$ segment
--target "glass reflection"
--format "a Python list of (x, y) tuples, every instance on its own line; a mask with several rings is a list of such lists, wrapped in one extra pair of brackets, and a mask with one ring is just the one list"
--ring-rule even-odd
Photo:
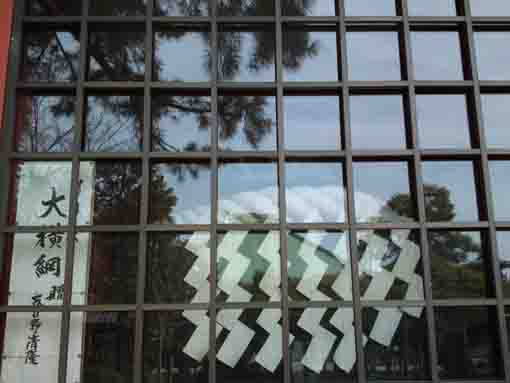
[(274, 4), (273, 0), (234, 0), (236, 1), (228, 0), (218, 0), (217, 6), (218, 8), (218, 15), (227, 17), (232, 16), (274, 16)]
[(79, 208), (77, 222), (80, 225), (135, 225), (139, 223), (140, 219), (141, 178), (141, 164), (137, 162), (125, 161), (98, 161), (94, 162), (80, 162), (80, 183)]
[(194, 233), (150, 233), (149, 237), (147, 255), (147, 272), (145, 292), (145, 302), (154, 304), (167, 303), (187, 304), (192, 303), (207, 303), (210, 299), (209, 287), (210, 263), (209, 232), (196, 232)]
[(384, 222), (406, 222), (414, 219), (416, 215), (415, 202), (415, 198), (411, 195), (409, 183), (409, 178), (408, 163), (404, 162), (355, 162), (353, 166), (356, 218), (357, 222), (365, 222), (369, 223)]
[(479, 212), (477, 196), (477, 191), (475, 185), (475, 171), (473, 162), (465, 161), (428, 161), (422, 163), (423, 169), (424, 195), (427, 220), (435, 222), (448, 221), (466, 222), (469, 221), (478, 221), (479, 217)]
[(127, 152), (142, 151), (142, 147), (144, 102), (142, 96), (126, 95), (104, 96), (97, 95), (87, 97), (87, 118), (84, 150), (91, 152)]
[(336, 16), (336, 6), (334, 0), (281, 0), (282, 8), (282, 16)]
[(16, 138), (15, 147), (18, 152), (70, 152), (73, 148), (75, 120), (75, 97), (66, 95), (20, 95), (17, 100), (17, 110), (16, 115), (17, 119), (15, 136)]
[(371, 95), (367, 96), (350, 96), (350, 115), (352, 148), (361, 150), (370, 149), (406, 149), (406, 130), (404, 118), (403, 101), (403, 97), (399, 95)]
[(420, 95), (416, 95), (416, 101), (419, 141), (421, 147), (427, 149), (468, 148), (471, 146), (470, 130), (465, 95)]
[(429, 0), (425, 1), (421, 0), (408, 0), (408, 12), (410, 16), (456, 16), (457, 14), (455, 0)]
[(89, 37), (89, 43), (87, 48), (89, 57), (88, 81), (143, 81), (145, 76), (145, 33), (143, 32), (131, 29), (132, 30), (92, 32)]
[(363, 309), (363, 332), (369, 336), (365, 349), (366, 369), (369, 380), (424, 380), (429, 379), (428, 331), (424, 307), (418, 306), (416, 307), (394, 307), (388, 308), (376, 307)]
[(437, 299), (462, 298), (485, 298), (493, 295), (487, 273), (490, 268), (490, 260), (482, 243), (483, 235), (479, 232), (437, 231), (430, 231), (429, 236), (429, 244), (431, 263), (432, 285), (433, 298)]
[(210, 36), (208, 31), (176, 29), (177, 30), (171, 30), (156, 32), (154, 37), (155, 55), (153, 65), (153, 70), (155, 81), (210, 81)]
[(498, 322), (496, 310), (491, 307), (435, 307), (436, 334), (438, 351), (439, 373), (440, 378), (449, 379), (468, 379), (473, 380), (497, 378), (502, 376), (502, 369), (500, 361), (500, 356), (498, 334)]
[[(204, 311), (188, 311), (154, 312), (146, 312), (144, 317), (143, 342), (143, 377), (145, 383), (179, 382), (198, 383), (208, 383), (208, 372), (209, 364), (208, 360), (209, 342), (209, 321)], [(203, 321), (198, 321), (203, 318)]]
[(26, 11), (29, 16), (77, 16), (81, 15), (82, 7), (82, 0), (76, 0), (72, 1), (64, 0), (53, 0), (49, 5), (47, 0), (28, 0), (26, 5), (27, 9)]
[(478, 17), (483, 16), (493, 16), (504, 17), (510, 15), (510, 4), (505, 0), (493, 0), (489, 1), (485, 0), (470, 0), (470, 3), (472, 16)]
[(493, 31), (489, 32), (486, 31), (482, 32), (475, 32), (474, 36), (475, 40), (476, 54), (478, 72), (480, 80), (506, 80), (510, 79), (510, 72), (505, 62), (507, 62), (509, 58), (507, 53), (510, 46), (510, 33), (506, 32), (499, 32)]
[(456, 32), (433, 32), (429, 31), (425, 32), (411, 31), (411, 39), (415, 77), (418, 80), (463, 80), (464, 77), (463, 72), (459, 34)]
[(342, 163), (315, 163), (311, 162), (307, 163), (290, 162), (286, 164), (286, 187), (287, 221), (293, 223), (326, 223), (345, 222), (345, 194)]
[(218, 98), (219, 150), (234, 151), (236, 150), (247, 151), (251, 150), (272, 151), (276, 150), (277, 142), (277, 133), (276, 100), (274, 96), (259, 95), (251, 96), (242, 94), (236, 95), (223, 95)]
[(337, 81), (339, 77), (339, 72), (337, 48), (338, 47), (337, 34), (335, 31), (315, 31), (304, 28), (295, 29), (286, 27), (283, 31), (283, 55), (284, 77), (284, 81)]
[(500, 268), (503, 291), (504, 298), (510, 298), (510, 232), (504, 231), (499, 231), (497, 234), (498, 252), (499, 268)]
[(31, 82), (69, 82), (78, 80), (78, 73), (80, 49), (80, 39), (79, 32), (73, 31), (29, 31), (24, 35), (23, 52), (23, 61), (21, 73), (21, 80)]
[(490, 161), (489, 164), (490, 177), (491, 181), (492, 197), (494, 204), (494, 209), (495, 219), (499, 221), (510, 221), (510, 201), (508, 198), (508, 177), (510, 173), (510, 161)]
[(147, 0), (127, 0), (129, 1), (115, 0), (106, 1), (100, 0), (90, 0), (89, 11), (90, 16), (143, 16), (145, 13)]
[(347, 51), (349, 75), (349, 79), (355, 81), (384, 80), (401, 80), (401, 66), (399, 48), (399, 36), (398, 32), (348, 32), (346, 36), (347, 40)]
[(344, 0), (345, 6), (345, 16), (396, 16), (396, 4), (395, 0), (379, 0), (375, 1), (371, 0)]
[(155, 0), (154, 7), (154, 16), (209, 16), (209, 0), (193, 0), (189, 1), (175, 0)]
[(311, 231), (300, 232), (291, 230), (288, 234), (288, 282), (289, 298), (293, 301), (307, 301), (352, 300), (352, 286), (350, 257), (348, 247), (348, 234), (341, 232)]
[(284, 114), (285, 146), (287, 150), (341, 150), (342, 144), (340, 106), (340, 101), (339, 96), (335, 95), (328, 96), (286, 95), (283, 100), (284, 106)]
[(229, 163), (220, 163), (219, 174), (219, 202), (218, 221), (225, 224), (232, 223), (248, 224), (259, 223), (276, 223), (279, 219), (278, 196), (278, 183), (277, 168), (276, 164), (270, 163)]
[(504, 94), (481, 94), (482, 110), (482, 114), (487, 145), (489, 149), (502, 148), (510, 148), (510, 136), (508, 133), (508, 121), (510, 121), (510, 95)]
[(73, 275), (72, 303), (77, 305), (126, 304), (136, 304), (137, 271), (138, 267), (138, 234), (124, 233), (80, 233), (76, 236)]

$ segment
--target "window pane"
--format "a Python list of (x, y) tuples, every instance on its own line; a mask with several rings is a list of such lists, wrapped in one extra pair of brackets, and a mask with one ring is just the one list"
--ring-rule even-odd
[(500, 94), (485, 94), (481, 96), (482, 108), (482, 114), (487, 145), (490, 149), (495, 148), (510, 148), (510, 137), (509, 133), (508, 122), (510, 119), (510, 95)]
[(207, 303), (210, 299), (209, 285), (210, 263), (209, 232), (196, 232), (194, 233), (150, 233), (149, 238), (147, 255), (147, 271), (145, 293), (145, 302), (154, 304), (169, 303), (187, 304), (192, 303)]
[(177, 2), (174, 0), (155, 0), (154, 7), (154, 16), (209, 16), (209, 0), (194, 0), (193, 2), (185, 1), (181, 1)]
[(30, 16), (49, 16), (53, 17), (58, 16), (77, 16), (81, 15), (82, 9), (82, 0), (76, 0), (72, 1), (64, 0), (58, 0), (53, 2), (57, 4), (57, 6), (49, 7), (47, 5), (47, 0), (28, 0), (26, 5), (27, 9), (27, 14)]
[(410, 193), (408, 164), (405, 162), (358, 162), (353, 164), (356, 219), (359, 222), (405, 222), (413, 220), (416, 216), (415, 203), (415, 198)]
[(462, 65), (459, 36), (457, 32), (411, 32), (411, 39), (415, 76), (417, 80), (464, 80)]
[(316, 308), (309, 308), (302, 310), (289, 310), (289, 323), (292, 342), (289, 348), (291, 371), (291, 381), (296, 382), (333, 382), (352, 383), (357, 382), (356, 375), (356, 358), (355, 339), (353, 321), (353, 310), (349, 306), (336, 309)]
[(209, 347), (209, 321), (205, 311), (189, 311), (155, 312), (146, 312), (144, 317), (143, 366), (144, 383), (173, 382), (204, 383), (208, 381), (209, 367), (208, 355)]
[(153, 65), (153, 75), (155, 81), (203, 81), (205, 82), (210, 80), (210, 35), (208, 30), (176, 29), (156, 32), (154, 39), (155, 49), (155, 55)]
[(227, 81), (258, 82), (275, 82), (275, 36), (273, 27), (265, 26), (261, 30), (247, 31), (246, 29), (230, 30), (220, 26), (218, 46), (218, 75), (220, 80)]
[(281, 297), (280, 245), (278, 232), (260, 232), (231, 231), (218, 234), (217, 265), (217, 301), (222, 302), (258, 302), (279, 301)]
[(210, 149), (211, 107), (211, 101), (209, 96), (193, 95), (186, 96), (185, 95), (157, 95), (152, 97), (152, 151), (158, 151), (173, 152), (190, 151), (194, 152), (209, 151)]
[(277, 130), (276, 97), (268, 95), (261, 95), (229, 94), (227, 95), (221, 95), (218, 100), (218, 129), (219, 149), (226, 151), (272, 151), (276, 150), (277, 144)]
[(105, 1), (101, 0), (89, 0), (90, 2), (89, 14), (92, 16), (142, 16), (145, 14), (146, 6), (146, 0), (132, 0), (128, 2)]
[(68, 221), (72, 166), (70, 161), (53, 162), (25, 161), (18, 161), (13, 163), (11, 172), (16, 175), (16, 187), (12, 191), (10, 206), (14, 207), (10, 211), (9, 224), (23, 226), (43, 226), (66, 225)]
[(333, 31), (315, 31), (305, 28), (297, 29), (289, 28), (285, 28), (283, 32), (283, 55), (284, 81), (338, 81), (339, 73), (337, 47), (337, 33)]
[(323, 163), (315, 162), (304, 163), (292, 162), (286, 164), (286, 187), (287, 221), (293, 223), (326, 223), (345, 222), (345, 194), (342, 163)]
[(416, 100), (419, 140), (420, 146), (425, 149), (440, 149), (469, 148), (471, 144), (470, 132), (466, 101), (466, 95), (417, 95)]
[(510, 15), (510, 4), (505, 0), (489, 0), (491, 1), (483, 0), (470, 0), (472, 16), (478, 17), (479, 16), (496, 16), (501, 17)]
[(399, 36), (398, 32), (347, 32), (347, 50), (349, 74), (349, 79), (355, 81), (384, 80), (401, 80), (401, 67), (399, 49)]
[(345, 16), (396, 16), (396, 4), (395, 0), (344, 0), (345, 4)]
[(374, 231), (362, 231), (357, 234), (359, 261), (358, 267), (361, 299), (369, 301), (382, 300), (424, 300), (423, 287), (423, 270), (419, 240), (419, 233), (408, 230), (378, 230)]
[(279, 218), (278, 199), (278, 186), (277, 168), (275, 164), (269, 163), (221, 163), (219, 170), (219, 206), (218, 219), (219, 223), (241, 223), (245, 224), (254, 223), (273, 223), (278, 222)]
[(18, 152), (70, 152), (73, 148), (75, 120), (75, 97), (70, 95), (20, 95), (17, 100), (17, 116), (15, 139), (15, 147)]
[(142, 151), (144, 101), (142, 96), (126, 95), (121, 95), (103, 96), (98, 95), (87, 97), (87, 117), (86, 132), (84, 150), (90, 152), (129, 152)]
[(21, 75), (21, 80), (29, 82), (69, 82), (78, 80), (79, 71), (80, 39), (79, 32), (75, 31), (38, 31), (36, 32), (27, 32), (24, 37), (23, 60)]
[(429, 368), (428, 331), (424, 306), (416, 307), (373, 307), (363, 309), (363, 332), (368, 335), (368, 341), (365, 347), (366, 368), (369, 380), (389, 379), (400, 380), (406, 379), (411, 380), (425, 380), (430, 378)]
[(335, 0), (322, 0), (318, 1), (298, 0), (281, 0), (282, 8), (282, 16), (335, 16), (336, 10)]
[(456, 16), (457, 14), (455, 0), (429, 0), (425, 1), (421, 0), (408, 0), (408, 12), (410, 16)]
[(227, 0), (218, 0), (217, 6), (218, 8), (218, 16), (274, 16), (274, 4), (273, 0), (239, 0), (235, 1)]
[(490, 307), (435, 307), (436, 334), (438, 351), (439, 377), (446, 379), (487, 379), (501, 377), (503, 373), (500, 361), (500, 356), (498, 334), (498, 322), (496, 310)]
[(340, 106), (340, 100), (339, 96), (330, 96), (286, 95), (283, 100), (284, 106), (284, 114), (285, 146), (287, 150), (341, 150), (342, 146)]
[(79, 233), (76, 237), (73, 276), (73, 288), (72, 303), (77, 305), (126, 304), (136, 304), (137, 273), (138, 267), (138, 233)]
[(510, 201), (508, 198), (508, 190), (510, 178), (510, 161), (490, 161), (489, 166), (491, 181), (492, 196), (494, 204), (495, 219), (499, 221), (510, 221)]
[(473, 162), (453, 161), (445, 161), (433, 162), (429, 161), (423, 163), (423, 175), (425, 204), (427, 221), (479, 221), (479, 215), (477, 199), (477, 191), (475, 185), (475, 172)]
[(89, 58), (88, 81), (143, 81), (145, 76), (145, 33), (131, 28), (131, 30), (92, 32), (89, 37), (89, 44), (87, 48)]
[(460, 298), (485, 298), (493, 295), (487, 273), (490, 268), (490, 258), (482, 244), (482, 234), (478, 232), (436, 231), (430, 231), (429, 236), (429, 247), (431, 261), (432, 285), (433, 298), (437, 299)]
[(136, 225), (140, 222), (141, 174), (141, 164), (137, 162), (125, 161), (110, 162), (106, 161), (99, 161), (95, 162), (80, 162), (80, 183), (79, 210), (77, 219), (78, 225)]
[(352, 141), (352, 145), (353, 149), (363, 150), (368, 149), (406, 149), (406, 136), (403, 105), (403, 97), (398, 95), (384, 95), (382, 96), (350, 96), (350, 113)]
[(352, 300), (352, 293), (351, 264), (348, 246), (348, 234), (341, 232), (311, 231), (290, 231), (288, 235), (288, 282), (289, 298), (293, 301), (309, 301)]
[(500, 269), (503, 289), (503, 293), (505, 298), (510, 298), (510, 232), (502, 231), (497, 232), (498, 253), (499, 265)]
[(157, 163), (152, 166), (151, 177), (149, 209), (149, 222), (153, 224), (210, 224), (210, 207), (211, 199), (210, 194), (211, 186), (209, 163), (190, 163), (182, 162), (180, 163)]
[(505, 53), (510, 47), (510, 33), (506, 32), (476, 32), (474, 35), (475, 39), (476, 53), (478, 71), (480, 80), (506, 80), (510, 79), (510, 71), (505, 63), (506, 63), (507, 57)]

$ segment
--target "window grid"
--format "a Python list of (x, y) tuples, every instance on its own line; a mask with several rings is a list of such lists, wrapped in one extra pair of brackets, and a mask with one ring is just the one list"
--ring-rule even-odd
[[(10, 67), (9, 94), (29, 90), (41, 91), (60, 90), (76, 94), (76, 123), (73, 152), (60, 154), (18, 153), (12, 147), (15, 102), (11, 96), (7, 106), (5, 137), (1, 155), (3, 185), (8, 184), (11, 160), (69, 160), (73, 163), (69, 224), (58, 230), (67, 233), (64, 305), (55, 307), (40, 307), (40, 312), (62, 312), (62, 322), (59, 371), (59, 383), (65, 383), (70, 318), (73, 311), (136, 311), (136, 330), (134, 364), (134, 382), (142, 382), (143, 318), (146, 311), (190, 309), (208, 309), (210, 313), (210, 354), (214, 353), (216, 336), (214, 324), (217, 310), (224, 308), (281, 308), (283, 317), (283, 361), (285, 382), (291, 382), (289, 354), (286, 346), (289, 340), (289, 308), (327, 307), (354, 307), (358, 381), (367, 382), (364, 360), (361, 319), (363, 307), (425, 306), (428, 325), (431, 381), (439, 382), (434, 307), (452, 306), (493, 306), (497, 308), (505, 381), (510, 383), (510, 364), (504, 306), (510, 304), (510, 299), (504, 299), (497, 252), (496, 231), (510, 231), (510, 222), (496, 222), (489, 178), (489, 160), (510, 158), (509, 150), (488, 150), (481, 115), (481, 93), (508, 91), (508, 83), (503, 81), (480, 81), (477, 75), (474, 42), (474, 31), (497, 28), (510, 29), (510, 19), (504, 18), (471, 17), (469, 0), (457, 0), (458, 16), (445, 18), (408, 17), (407, 0), (397, 0), (397, 17), (344, 17), (343, 0), (337, 1), (337, 16), (323, 17), (289, 17), (281, 15), (280, 0), (275, 1), (275, 17), (219, 17), (212, 5), (210, 17), (153, 17), (153, 0), (148, 0), (146, 16), (134, 17), (88, 17), (89, 0), (83, 0), (81, 17), (24, 17), (24, 2), (17, 3), (15, 28)], [(358, 277), (352, 279), (353, 302), (289, 302), (287, 271), (287, 230), (340, 230), (349, 232), (352, 274), (358, 276), (356, 235), (361, 229), (419, 229), (424, 266), (425, 301), (361, 301)], [(187, 89), (210, 90), (212, 115), (217, 116), (219, 89), (270, 89), (277, 92), (278, 152), (219, 152), (217, 142), (217, 118), (213, 119), (211, 133), (212, 144), (210, 153), (151, 153), (150, 131), (151, 125), (151, 96), (156, 91)], [(229, 24), (274, 23), (276, 35), (276, 82), (264, 84), (223, 83), (218, 80), (217, 54), (213, 54), (211, 83), (152, 83), (153, 27), (172, 22), (198, 24), (211, 27), (212, 52), (217, 52), (218, 25)], [(72, 306), (71, 301), (75, 233), (82, 232), (134, 232), (139, 234), (139, 257), (136, 305)], [(148, 233), (157, 231), (209, 231), (211, 236), (211, 295), (209, 304), (168, 304), (150, 305), (144, 303), (144, 296)], [(218, 231), (241, 230), (276, 230), (280, 232), (282, 282), (282, 301), (277, 303), (216, 303), (216, 268)], [(481, 299), (432, 300), (430, 258), (427, 234), (431, 229), (446, 229), (470, 231), (480, 230), (488, 233), (495, 298)], [(140, 224), (129, 226), (76, 226), (79, 167), (80, 161), (98, 159), (135, 159), (142, 162), (142, 195)], [(208, 160), (211, 165), (211, 225), (148, 225), (150, 164), (155, 160), (183, 159)], [(218, 164), (220, 160), (234, 158), (268, 160), (278, 164), (279, 202), (279, 224), (260, 225), (218, 224)], [(285, 165), (288, 159), (296, 160), (325, 159), (343, 161), (346, 180), (348, 221), (341, 224), (286, 224)], [(417, 222), (398, 224), (355, 224), (353, 174), (354, 160), (409, 160), (411, 171), (411, 188), (415, 190), (418, 218)], [(80, 153), (85, 120), (85, 104), (87, 92), (99, 90), (144, 89), (144, 128), (143, 151), (138, 153)], [(460, 159), (480, 161), (482, 175), (478, 191), (482, 213), (480, 222), (432, 223), (426, 220), (421, 164), (423, 160), (445, 160)], [(283, 98), (286, 90), (304, 90), (312, 92), (328, 89), (337, 91), (341, 99), (344, 150), (317, 152), (284, 151), (284, 133)], [(32, 84), (16, 82), (21, 43), (25, 26), (49, 23), (80, 26), (80, 74), (77, 83), (57, 84)], [(282, 31), (285, 25), (318, 23), (333, 24), (339, 29), (340, 82), (314, 83), (287, 83), (283, 81), (282, 48)], [(87, 82), (87, 44), (89, 27), (112, 23), (145, 25), (145, 82)], [(411, 137), (412, 149), (385, 151), (352, 151), (348, 100), (351, 94), (380, 94), (387, 91), (403, 94), (407, 134)], [(416, 110), (416, 94), (439, 91), (466, 92), (469, 112), (474, 120), (472, 136), (478, 145), (476, 149), (421, 150), (418, 141)], [(351, 27), (362, 30), (382, 30), (395, 27), (400, 32), (403, 81), (347, 81), (346, 32)], [(415, 81), (413, 71), (410, 32), (416, 30), (458, 30), (461, 36), (462, 58), (466, 81)], [(0, 209), (0, 243), (2, 251), (6, 234), (24, 232), (33, 233), (54, 231), (52, 227), (15, 227), (7, 225), (8, 193), (3, 188)], [(1, 306), (0, 312), (33, 312), (32, 306)], [(215, 357), (210, 355), (209, 380), (215, 382)]]

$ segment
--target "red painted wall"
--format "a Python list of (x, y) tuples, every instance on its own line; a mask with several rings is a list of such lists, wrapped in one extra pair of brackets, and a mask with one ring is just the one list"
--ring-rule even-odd
[(7, 77), (8, 55), (10, 42), (12, 23), (14, 0), (1, 0), (0, 3), (0, 130), (3, 125), (3, 115), (5, 103), (5, 89)]

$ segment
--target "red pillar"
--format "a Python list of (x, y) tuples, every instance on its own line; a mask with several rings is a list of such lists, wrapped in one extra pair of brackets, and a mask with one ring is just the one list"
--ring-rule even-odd
[(10, 42), (12, 23), (14, 0), (1, 0), (0, 3), (0, 130), (3, 125), (3, 115), (5, 103), (5, 89), (7, 78), (8, 57)]

